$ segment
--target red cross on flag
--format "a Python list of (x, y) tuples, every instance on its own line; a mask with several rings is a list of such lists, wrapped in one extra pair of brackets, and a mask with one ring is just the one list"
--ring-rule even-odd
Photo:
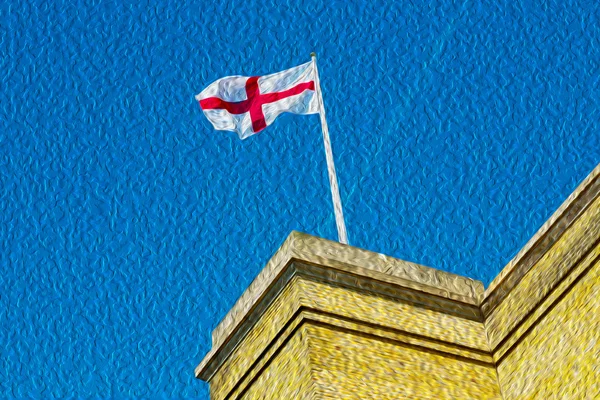
[(271, 124), (280, 113), (288, 112), (299, 114), (320, 114), (320, 117), (336, 222), (340, 243), (348, 243), (341, 202), (321, 91), (315, 53), (311, 53), (312, 61), (284, 71), (269, 75), (252, 77), (234, 76), (222, 78), (212, 83), (196, 97), (205, 115), (216, 130), (236, 131), (241, 140), (259, 132)]
[(209, 85), (206, 89), (196, 96), (205, 115), (212, 124), (216, 130), (235, 131), (242, 140), (259, 132), (271, 124), (280, 113), (288, 112), (298, 114), (314, 114), (319, 113), (319, 104), (315, 89), (315, 70), (313, 61), (296, 67), (270, 75), (249, 77), (233, 76), (222, 78)]

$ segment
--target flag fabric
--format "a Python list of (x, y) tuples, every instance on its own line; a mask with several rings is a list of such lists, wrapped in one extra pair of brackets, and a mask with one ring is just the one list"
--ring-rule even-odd
[(319, 104), (316, 91), (316, 77), (315, 66), (312, 61), (299, 66), (270, 75), (248, 77), (240, 76), (233, 76), (222, 78), (214, 82), (196, 96), (205, 115), (216, 130), (236, 131), (241, 140), (259, 132), (271, 124), (280, 113), (288, 112), (298, 114), (312, 114), (319, 113)]

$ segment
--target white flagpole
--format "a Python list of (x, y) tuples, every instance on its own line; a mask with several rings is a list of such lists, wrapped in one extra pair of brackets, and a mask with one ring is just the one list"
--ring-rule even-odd
[(320, 84), (318, 71), (316, 61), (316, 55), (313, 51), (311, 54), (315, 75), (315, 87), (318, 98), (319, 106), (319, 111), (322, 128), (329, 178), (334, 208), (336, 223), (338, 232), (339, 242), (344, 244), (348, 244), (346, 229), (343, 216), (342, 207), (338, 186), (337, 178), (334, 163), (325, 114), (324, 104)]

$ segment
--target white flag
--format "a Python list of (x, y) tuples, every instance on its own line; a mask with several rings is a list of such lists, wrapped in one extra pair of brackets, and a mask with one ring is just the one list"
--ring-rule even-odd
[(319, 112), (318, 98), (315, 92), (315, 69), (313, 61), (293, 68), (270, 75), (250, 77), (236, 76), (225, 77), (214, 82), (196, 96), (205, 115), (212, 124), (216, 130), (222, 130), (235, 131), (242, 140), (261, 131), (273, 122), (278, 115), (284, 112), (289, 112), (297, 114), (314, 114)]

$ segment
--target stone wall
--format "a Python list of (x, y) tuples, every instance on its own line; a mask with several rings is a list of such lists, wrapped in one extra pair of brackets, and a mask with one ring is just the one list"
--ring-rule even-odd
[(482, 282), (297, 232), (293, 232), (213, 333), (213, 348), (196, 369), (196, 376), (210, 383), (212, 399), (439, 399), (577, 399), (600, 398), (600, 286), (600, 165), (586, 179), (506, 267), (484, 292)]

